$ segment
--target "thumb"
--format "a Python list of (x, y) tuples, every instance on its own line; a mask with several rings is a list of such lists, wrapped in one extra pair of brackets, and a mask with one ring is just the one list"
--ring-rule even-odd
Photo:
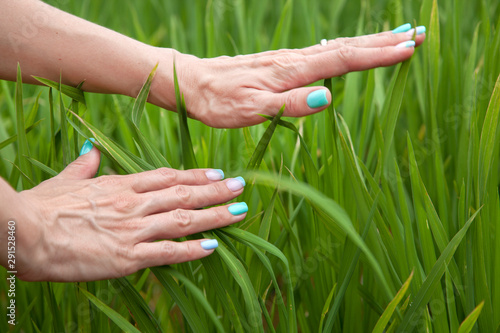
[(58, 176), (65, 179), (87, 179), (91, 178), (95, 176), (99, 168), (100, 162), (100, 153), (98, 149), (93, 146), (92, 142), (96, 140), (93, 139), (89, 139), (93, 141), (86, 140), (82, 147), (80, 152), (80, 156), (74, 161), (67, 166)]
[(284, 105), (286, 105), (284, 113), (284, 116), (291, 117), (300, 117), (315, 113), (324, 110), (331, 102), (332, 97), (329, 90), (324, 87), (305, 87), (294, 89), (280, 93), (274, 93), (268, 97), (272, 99), (270, 103), (274, 109), (279, 110)]

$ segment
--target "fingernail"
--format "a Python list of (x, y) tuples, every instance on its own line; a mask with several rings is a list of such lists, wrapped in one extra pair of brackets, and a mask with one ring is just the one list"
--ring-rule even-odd
[(209, 180), (220, 180), (224, 179), (224, 172), (220, 169), (210, 169), (205, 172), (206, 175)]
[(324, 89), (320, 89), (322, 90), (317, 90), (310, 93), (307, 97), (307, 105), (311, 108), (315, 108), (322, 107), (328, 104), (328, 101), (326, 95), (326, 90)]
[(241, 177), (238, 177), (231, 179), (226, 182), (226, 186), (232, 191), (237, 191), (244, 187), (246, 185), (245, 180)]
[(211, 240), (206, 240), (201, 242), (200, 244), (203, 249), (206, 250), (210, 250), (214, 249), (218, 247), (218, 241), (215, 239), (209, 239)]
[(95, 142), (95, 140), (94, 138), (90, 138), (90, 139), (85, 141), (80, 151), (80, 156), (86, 154), (91, 151), (92, 147), (93, 149), (93, 144), (91, 143)]
[(236, 203), (228, 207), (228, 211), (233, 215), (240, 215), (247, 212), (248, 211), (248, 207), (246, 203), (244, 202), (239, 202), (241, 203)]
[(398, 27), (391, 32), (395, 34), (398, 33), (406, 32), (411, 29), (411, 25), (409, 22)]
[(415, 41), (411, 40), (412, 41), (406, 41), (399, 44), (394, 47), (396, 48), (407, 48), (414, 47), (415, 45)]
[[(424, 26), (418, 26), (416, 29), (416, 35), (420, 35), (426, 32), (426, 27)], [(413, 37), (413, 35), (415, 31), (415, 29), (411, 29), (406, 33), (408, 37)]]

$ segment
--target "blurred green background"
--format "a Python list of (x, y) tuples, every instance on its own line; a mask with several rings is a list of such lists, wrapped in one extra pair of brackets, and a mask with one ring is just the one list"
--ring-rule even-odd
[[(49, 4), (154, 46), (169, 47), (201, 57), (244, 54), (282, 48), (301, 48), (318, 43), (321, 38), (348, 37), (393, 29), (406, 22), (427, 27), (427, 39), (410, 61), (397, 66), (350, 74), (322, 82), (332, 90), (335, 103), (325, 112), (300, 119), (275, 119), (276, 130), (268, 123), (244, 129), (212, 129), (196, 121), (188, 120), (197, 166), (222, 168), (228, 176), (244, 175), (249, 184), (239, 201), (246, 201), (250, 208), (247, 219), (238, 226), (203, 235), (218, 238), (221, 246), (211, 257), (201, 261), (141, 272), (118, 280), (73, 284), (18, 282), (17, 303), (19, 326), (13, 327), (0, 320), (0, 331), (48, 332), (71, 331), (175, 331), (384, 332), (499, 332), (500, 316), (500, 257), (499, 140), (500, 2), (487, 0), (473, 2), (446, 0), (404, 2), (399, 0), (333, 1), (296, 0), (280, 1), (130, 1), (62, 1), (48, 1)], [(26, 136), (28, 150), (20, 151), (17, 139), (5, 142), (16, 134), (15, 82), (0, 82), (0, 174), (19, 190), (31, 187), (64, 168), (63, 147), (69, 147), (68, 161), (75, 158), (84, 140), (59, 113), (58, 91), (53, 89), (55, 113), (51, 116), (48, 87), (22, 86), (25, 125), (37, 124)], [(72, 109), (101, 132), (103, 143), (112, 138), (122, 149), (122, 154), (104, 157), (100, 174), (128, 173), (156, 166), (141, 144), (147, 143), (174, 168), (192, 167), (186, 157), (191, 147), (182, 147), (180, 141), (186, 136), (176, 114), (148, 104), (140, 125), (142, 140), (127, 121), (135, 100), (127, 97), (85, 93), (86, 106), (75, 104)], [(0, 271), (0, 315), (5, 319), (7, 283)], [(144, 162), (136, 169), (124, 168), (124, 152), (131, 152)], [(249, 173), (247, 165), (260, 163), (259, 174)], [(69, 137), (65, 141), (60, 130), (67, 125)], [(24, 162), (27, 154), (40, 164)], [(72, 101), (65, 95), (64, 106), (69, 107)]]

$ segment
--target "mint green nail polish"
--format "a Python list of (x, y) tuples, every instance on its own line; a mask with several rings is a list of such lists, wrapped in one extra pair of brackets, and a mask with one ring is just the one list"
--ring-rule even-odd
[(411, 29), (411, 25), (409, 22), (398, 27), (392, 31), (394, 34), (399, 33), (406, 32), (410, 30)]
[(415, 29), (411, 29), (406, 32), (406, 35), (411, 38), (414, 34), (416, 29), (416, 35), (420, 35), (426, 32), (426, 30), (425, 26), (419, 26)]
[(416, 29), (416, 35), (420, 35), (426, 32), (426, 27), (424, 26), (418, 26)]
[(206, 250), (210, 250), (214, 249), (218, 247), (218, 241), (215, 239), (209, 239), (211, 240), (206, 240), (201, 242), (200, 244), (202, 248)]
[(246, 184), (244, 179), (241, 177), (235, 177), (237, 178), (229, 179), (226, 183), (226, 185), (229, 190), (234, 191), (232, 192), (238, 191), (243, 188)]
[(246, 203), (244, 202), (239, 202), (241, 203), (236, 203), (228, 207), (228, 211), (233, 215), (240, 215), (247, 212), (248, 211), (248, 207)]
[(225, 175), (223, 171), (220, 169), (215, 169), (215, 171), (219, 173), (221, 175), (221, 179), (224, 179)]
[(205, 172), (206, 175), (209, 180), (220, 180), (224, 179), (224, 172), (220, 169), (210, 169)]
[(243, 184), (244, 187), (246, 184), (246, 183), (244, 179), (240, 176), (234, 178), (238, 180)]
[(415, 45), (415, 41), (411, 40), (412, 41), (406, 41), (399, 44), (394, 47), (396, 48), (407, 48), (414, 47)]
[(86, 140), (83, 145), (80, 151), (80, 156), (86, 154), (92, 150), (93, 146), (92, 142), (95, 142), (95, 139), (91, 138), (90, 140)]
[(326, 90), (324, 89), (320, 89), (322, 90), (317, 90), (310, 93), (307, 97), (307, 105), (311, 108), (317, 108), (322, 107), (328, 104), (328, 101), (326, 95)]

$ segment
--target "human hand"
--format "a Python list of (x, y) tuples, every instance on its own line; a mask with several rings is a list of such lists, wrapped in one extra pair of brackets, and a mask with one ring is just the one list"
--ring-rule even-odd
[[(318, 112), (326, 108), (331, 102), (331, 93), (324, 87), (303, 87), (319, 80), (342, 75), (354, 71), (360, 71), (382, 66), (391, 66), (407, 59), (414, 53), (414, 45), (419, 46), (425, 39), (425, 27), (418, 27), (415, 44), (403, 44), (412, 39), (414, 30), (407, 24), (392, 31), (352, 38), (340, 38), (328, 41), (327, 45), (316, 45), (301, 49), (286, 49), (233, 57), (226, 56), (209, 59), (200, 59), (193, 56), (177, 53), (174, 57), (181, 91), (185, 96), (186, 106), (189, 116), (199, 120), (212, 127), (227, 128), (243, 127), (260, 123), (266, 120), (257, 114), (275, 115), (283, 105), (286, 105), (284, 116), (299, 117)], [(160, 96), (154, 96), (153, 100), (159, 101), (158, 105), (170, 105), (166, 101), (162, 103)], [(176, 108), (174, 100), (170, 109)]]
[[(125, 176), (105, 176), (93, 178), (99, 168), (100, 154), (96, 148), (92, 148), (63, 170), (59, 175), (40, 184), (32, 189), (17, 193), (18, 199), (12, 215), (17, 218), (17, 275), (20, 279), (30, 281), (87, 281), (121, 277), (146, 267), (173, 264), (202, 258), (212, 253), (217, 245), (216, 240), (193, 240), (181, 242), (162, 240), (181, 237), (241, 221), (246, 215), (247, 207), (245, 203), (227, 205), (198, 210), (202, 207), (224, 203), (240, 195), (245, 184), (242, 178), (222, 180), (224, 175), (220, 170), (200, 169), (182, 171), (164, 168)], [(92, 146), (86, 142), (87, 149)]]

